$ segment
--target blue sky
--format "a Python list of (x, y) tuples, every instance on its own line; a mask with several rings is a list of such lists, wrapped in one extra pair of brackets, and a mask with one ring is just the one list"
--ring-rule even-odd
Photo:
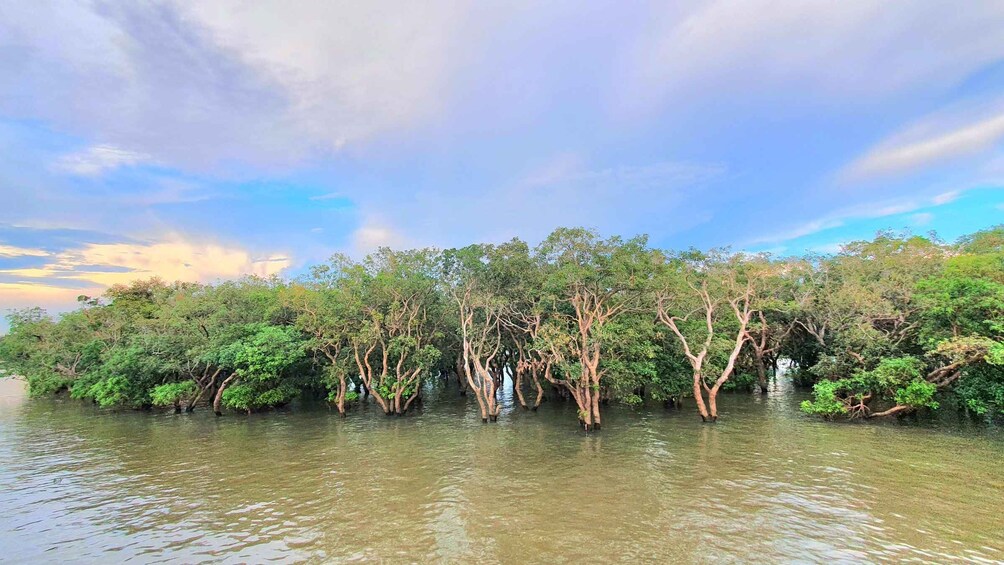
[(322, 1), (0, 2), (0, 310), (38, 304), (57, 310), (72, 307), (75, 297), (142, 276), (209, 281), (251, 273), (292, 275), (338, 250), (359, 256), (380, 245), (442, 247), (518, 236), (535, 243), (558, 225), (581, 225), (623, 235), (648, 233), (653, 244), (671, 248), (726, 246), (784, 254), (837, 251), (841, 242), (869, 237), (881, 229), (935, 231), (948, 240), (1004, 220), (1004, 3), (890, 2), (713, 1), (697, 2), (375, 2), (336, 4)]

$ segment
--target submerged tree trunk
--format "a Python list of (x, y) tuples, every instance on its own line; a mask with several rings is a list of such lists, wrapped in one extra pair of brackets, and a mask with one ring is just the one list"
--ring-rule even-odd
[(462, 354), (459, 354), (456, 359), (455, 364), (455, 369), (457, 377), (457, 385), (460, 396), (467, 396), (467, 391), (466, 372), (464, 369), (464, 359)]
[(594, 401), (589, 378), (581, 377), (575, 381), (571, 381), (554, 377), (551, 371), (551, 365), (547, 364), (544, 376), (547, 381), (557, 386), (559, 392), (564, 391), (567, 395), (572, 397), (576, 403), (578, 420), (583, 429), (588, 432), (594, 430), (594, 425), (598, 423), (599, 407)]
[(598, 383), (590, 384), (591, 392), (591, 400), (592, 420), (593, 430), (599, 431), (601, 427), (600, 400), (601, 395), (599, 390)]
[(522, 383), (526, 369), (523, 367), (518, 367), (515, 371), (513, 377), (513, 389), (519, 403), (524, 410), (528, 410), (529, 408), (524, 397), (522, 390)]
[(194, 411), (194, 408), (198, 402), (204, 395), (204, 393), (209, 389), (200, 387), (199, 392), (190, 399), (185, 408), (185, 413), (190, 413)]
[(496, 380), (478, 360), (472, 360), (466, 369), (466, 376), (471, 389), (475, 392), (475, 396), (479, 405), (480, 413), (483, 422), (496, 422), (501, 409), (496, 397)]
[(347, 389), (347, 384), (344, 375), (339, 375), (339, 387), (336, 396), (336, 400), (335, 404), (340, 416), (344, 417), (346, 415), (345, 410), (345, 400)]
[(235, 373), (225, 379), (221, 384), (214, 397), (213, 406), (214, 413), (218, 416), (222, 416), (222, 410), (221, 412), (223, 394), (227, 387), (237, 378), (237, 374)]
[[(968, 355), (949, 364), (932, 370), (925, 376), (925, 380), (933, 385), (939, 390), (944, 390), (948, 388), (960, 378), (966, 366), (980, 361), (987, 354), (983, 348), (974, 348)], [(878, 412), (872, 412), (866, 401), (859, 404), (856, 412), (852, 412), (852, 416), (863, 416), (868, 419), (915, 413), (918, 407), (907, 405), (897, 404), (885, 410)]]
[(193, 375), (193, 379), (198, 387), (198, 393), (192, 397), (186, 405), (185, 412), (189, 413), (193, 412), (196, 405), (208, 391), (211, 397), (214, 395), (214, 390), (217, 378), (222, 371), (222, 368), (218, 368), (211, 374), (209, 374), (210, 367), (208, 365), (204, 370), (201, 377)]
[(758, 383), (761, 393), (765, 394), (768, 392), (767, 373), (764, 359), (758, 355), (755, 360), (755, 366), (757, 374)]
[(536, 399), (532, 408), (535, 412), (541, 404), (543, 400), (544, 394), (544, 390), (540, 382), (538, 372), (535, 367), (531, 372), (532, 380), (536, 389)]
[(711, 422), (716, 422), (718, 417), (717, 404), (717, 395), (719, 391), (719, 387), (717, 385), (708, 390), (708, 400), (709, 410)]
[(704, 389), (703, 377), (699, 372), (695, 372), (694, 377), (693, 389), (695, 401), (698, 409), (699, 414), (703, 422), (707, 422), (711, 421), (709, 413), (703, 397), (703, 387)]

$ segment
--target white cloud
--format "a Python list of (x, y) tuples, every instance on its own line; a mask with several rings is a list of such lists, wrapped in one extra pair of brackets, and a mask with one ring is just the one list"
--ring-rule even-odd
[(51, 311), (66, 311), (72, 308), (78, 295), (96, 296), (112, 285), (155, 276), (168, 280), (210, 282), (249, 274), (267, 276), (280, 273), (290, 265), (291, 261), (287, 255), (275, 253), (258, 256), (238, 247), (192, 242), (179, 237), (171, 237), (161, 241), (142, 243), (87, 244), (80, 248), (44, 255), (50, 259), (40, 267), (0, 270), (4, 280), (0, 281), (0, 310), (33, 306), (41, 306)]
[(236, 53), (247, 64), (266, 73), (289, 96), (289, 117), (300, 131), (335, 150), (352, 141), (384, 131), (410, 126), (434, 113), (443, 101), (438, 91), (446, 79), (455, 39), (466, 10), (463, 4), (451, 2), (406, 3), (386, 1), (335, 4), (317, 1), (264, 0), (248, 4), (241, 0), (206, 1), (177, 1), (185, 14), (207, 27), (216, 43)]
[[(334, 3), (312, 0), (242, 2), (238, 0), (199, 1), (179, 0), (149, 3), (81, 2), (73, 0), (55, 0), (5, 6), (0, 23), (0, 50), (19, 55), (5, 58), (0, 76), (0, 109), (6, 114), (52, 122), (62, 131), (102, 140), (148, 154), (165, 163), (199, 169), (235, 159), (263, 167), (287, 165), (318, 153), (328, 153), (380, 135), (408, 130), (435, 115), (448, 100), (441, 94), (463, 45), (464, 19), (473, 6), (447, 1), (404, 3), (383, 0), (361, 3)], [(80, 162), (67, 165), (81, 174), (95, 174), (109, 167), (85, 155)], [(128, 164), (129, 156), (119, 154), (118, 165)]]
[(624, 105), (652, 106), (668, 98), (676, 102), (706, 93), (743, 91), (743, 96), (779, 87), (843, 104), (870, 103), (876, 98), (914, 86), (949, 88), (980, 66), (998, 60), (1004, 50), (998, 38), (1004, 22), (1004, 3), (969, 3), (964, 11), (951, 3), (924, 2), (892, 3), (875, 0), (848, 2), (806, 2), (799, 0), (717, 0), (692, 4), (672, 3), (656, 5), (647, 30), (641, 31), (628, 59), (634, 62), (624, 78)]
[(56, 163), (57, 168), (77, 175), (88, 176), (93, 176), (122, 167), (135, 165), (152, 161), (151, 157), (143, 153), (126, 150), (110, 145), (96, 145), (85, 150), (63, 156)]
[(41, 257), (50, 256), (49, 252), (40, 249), (26, 248), (0, 244), (0, 257), (8, 258), (25, 257)]
[(73, 282), (75, 286), (101, 288), (142, 278), (157, 276), (169, 281), (177, 280), (207, 282), (247, 275), (269, 276), (280, 273), (292, 263), (285, 254), (273, 253), (258, 256), (242, 248), (208, 243), (197, 243), (175, 236), (159, 241), (144, 243), (96, 243), (49, 255), (51, 259), (39, 267), (0, 270), (1, 274), (11, 282), (5, 283), (8, 295), (20, 293), (55, 293), (54, 288), (62, 288), (59, 282)]
[(939, 194), (932, 198), (932, 203), (938, 206), (950, 203), (956, 200), (960, 195), (962, 191), (956, 190), (949, 191)]
[(314, 201), (319, 201), (345, 198), (345, 194), (338, 192), (333, 192), (309, 197), (309, 200)]
[(371, 252), (380, 247), (402, 248), (407, 246), (408, 240), (400, 233), (377, 220), (370, 218), (363, 225), (353, 232), (351, 240), (354, 251), (360, 254)]
[(998, 113), (948, 128), (926, 123), (914, 126), (882, 143), (849, 166), (845, 174), (849, 178), (855, 179), (884, 174), (910, 172), (956, 158), (979, 153), (992, 147), (1004, 137), (1004, 113)]
[[(934, 212), (920, 212), (921, 209), (946, 205), (958, 199), (964, 191), (959, 189), (940, 193), (932, 197), (926, 196), (911, 197), (902, 199), (868, 203), (843, 208), (825, 216), (806, 222), (788, 230), (775, 233), (749, 241), (746, 245), (768, 244), (788, 241), (846, 225), (850, 221), (858, 219), (881, 218), (917, 212), (909, 217), (910, 223), (918, 227), (926, 225), (935, 218)], [(813, 250), (825, 252), (821, 247)]]
[(834, 217), (822, 218), (813, 220), (803, 223), (785, 231), (778, 232), (754, 239), (745, 244), (745, 246), (754, 245), (765, 243), (772, 243), (788, 241), (844, 225), (844, 220), (851, 216), (838, 214)]
[(615, 190), (619, 192), (649, 188), (669, 188), (705, 182), (722, 176), (728, 171), (724, 165), (672, 161), (660, 162), (639, 166), (621, 166), (589, 170), (582, 168), (581, 162), (568, 155), (561, 155), (557, 159), (523, 181), (527, 187), (553, 187), (571, 184), (580, 190), (595, 186)]
[(925, 199), (908, 199), (868, 203), (843, 208), (823, 217), (809, 221), (788, 230), (772, 234), (749, 241), (744, 246), (788, 241), (845, 225), (849, 220), (871, 218), (880, 218), (908, 213), (919, 209), (925, 206)]
[[(7, 310), (21, 308), (41, 307), (51, 313), (65, 312), (74, 309), (77, 305), (76, 298), (81, 295), (96, 296), (103, 292), (104, 287), (92, 286), (76, 287), (72, 288), (49, 285), (37, 282), (0, 282), (0, 314), (5, 314)], [(4, 333), (6, 326), (4, 321), (0, 319), (0, 334)]]

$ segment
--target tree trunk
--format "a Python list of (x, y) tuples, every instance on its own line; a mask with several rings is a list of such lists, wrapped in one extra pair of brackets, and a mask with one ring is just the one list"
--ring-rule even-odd
[(533, 408), (532, 408), (535, 412), (542, 402), (544, 394), (544, 390), (540, 382), (536, 371), (532, 371), (532, 379), (536, 388), (537, 393)]
[(718, 417), (716, 400), (719, 390), (718, 386), (716, 386), (711, 388), (708, 392), (708, 400), (710, 416), (710, 422), (716, 422)]
[(194, 408), (198, 402), (203, 396), (207, 389), (200, 387), (198, 392), (187, 404), (185, 408), (185, 413), (190, 413), (194, 411)]
[[(471, 390), (475, 390), (475, 396), (478, 403), (481, 417), (483, 423), (487, 423), (489, 414), (483, 389), (483, 379), (480, 387), (476, 381), (475, 377), (481, 378), (476, 371), (471, 371), (470, 365), (461, 361), (457, 369), (463, 369), (463, 376), (467, 381)], [(462, 395), (466, 395), (466, 390), (462, 390)], [(458, 374), (458, 381), (461, 380)]]
[(497, 402), (498, 383), (495, 378), (495, 375), (482, 374), (483, 386), (488, 387), (484, 392), (486, 408), (490, 422), (496, 422), (500, 408)]
[(341, 417), (345, 417), (345, 400), (347, 385), (344, 376), (340, 376), (339, 381), (339, 387), (338, 392), (336, 398), (336, 406)]
[(415, 391), (405, 402), (402, 408), (402, 415), (408, 411), (412, 403), (417, 399), (421, 402), (420, 387), (420, 382), (416, 384)]
[(766, 369), (763, 357), (758, 355), (755, 360), (758, 382), (762, 394), (766, 394), (768, 391)]
[(397, 388), (395, 391), (392, 402), (393, 412), (399, 416), (403, 414), (401, 401), (403, 390), (399, 383)]
[(516, 370), (516, 371), (513, 377), (513, 389), (519, 403), (522, 407), (525, 410), (529, 409), (524, 397), (522, 390), (522, 382), (524, 374), (524, 370)]
[(225, 379), (221, 384), (214, 397), (213, 406), (214, 413), (218, 416), (222, 416), (221, 406), (223, 393), (237, 376), (237, 374), (235, 373)]
[(593, 424), (593, 429), (598, 432), (601, 428), (600, 401), (601, 396), (598, 384), (595, 384), (590, 387), (597, 387), (592, 392), (591, 405)]
[(589, 398), (588, 387), (586, 387), (586, 390), (572, 392), (572, 395), (577, 405), (578, 411), (578, 416), (581, 424), (587, 432), (592, 430), (592, 418), (591, 399)]
[[(222, 371), (222, 368), (217, 368), (214, 373), (207, 378), (204, 373), (203, 379), (194, 379), (199, 389), (198, 393), (189, 401), (185, 409), (186, 414), (194, 411), (194, 408), (206, 393), (209, 392), (211, 397), (214, 395), (213, 388), (214, 390), (216, 379)], [(208, 373), (208, 368), (206, 370)]]
[(700, 373), (695, 373), (693, 387), (694, 395), (698, 410), (703, 422), (709, 422), (709, 414), (703, 398), (702, 382), (703, 378)]
[(891, 416), (892, 415), (905, 414), (913, 412), (915, 408), (911, 406), (897, 405), (889, 409), (881, 412), (868, 414), (865, 418), (875, 418)]

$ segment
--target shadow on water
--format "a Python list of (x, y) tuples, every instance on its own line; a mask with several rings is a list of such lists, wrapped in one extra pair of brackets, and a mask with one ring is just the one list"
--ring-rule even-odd
[(216, 418), (206, 411), (189, 414), (109, 412), (62, 399), (30, 401), (0, 395), (0, 555), (9, 561), (261, 561), (283, 557), (319, 561), (453, 562), (698, 561), (751, 561), (1002, 560), (1004, 521), (998, 509), (1004, 486), (1004, 445), (997, 431), (975, 427), (947, 427), (939, 421), (869, 425), (826, 424), (801, 416), (796, 407), (802, 394), (779, 382), (768, 394), (731, 394), (721, 400), (722, 419), (715, 425), (701, 424), (691, 403), (680, 409), (608, 407), (601, 433), (586, 435), (575, 426), (574, 405), (549, 401), (537, 412), (519, 410), (506, 386), (503, 416), (497, 424), (481, 424), (474, 398), (458, 398), (454, 388), (432, 384), (420, 414), (388, 418), (373, 406), (361, 407), (342, 419), (319, 404), (304, 404), (284, 412)]

